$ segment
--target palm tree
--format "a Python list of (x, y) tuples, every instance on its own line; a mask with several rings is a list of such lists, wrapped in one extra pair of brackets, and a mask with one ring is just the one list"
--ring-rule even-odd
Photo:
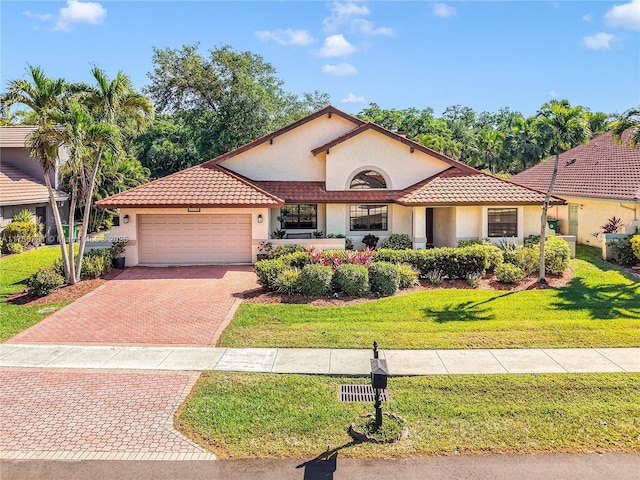
[(515, 125), (512, 128), (509, 136), (513, 143), (514, 154), (521, 160), (521, 170), (525, 170), (530, 166), (537, 165), (544, 155), (544, 149), (540, 142), (538, 131), (534, 118), (526, 119), (522, 118), (517, 120)]
[(53, 212), (60, 245), (61, 249), (66, 280), (69, 281), (69, 261), (65, 253), (65, 240), (60, 212), (50, 178), (51, 173), (56, 171), (60, 142), (56, 134), (56, 129), (51, 119), (52, 113), (59, 109), (63, 98), (68, 90), (68, 86), (63, 79), (54, 80), (47, 77), (39, 67), (28, 66), (28, 70), (31, 78), (27, 80), (20, 79), (11, 81), (7, 92), (3, 94), (0, 100), (5, 109), (17, 104), (23, 104), (32, 109), (37, 120), (37, 129), (30, 134), (26, 141), (26, 145), (29, 149), (31, 156), (39, 162), (43, 170), (44, 181), (48, 191), (49, 201)]
[(503, 141), (505, 137), (503, 133), (493, 128), (488, 128), (481, 131), (476, 140), (474, 147), (472, 148), (473, 156), (473, 162), (474, 166), (485, 166), (490, 169), (491, 173), (495, 175), (500, 166), (500, 157), (502, 150)]
[[(62, 143), (67, 146), (69, 153), (69, 159), (66, 164), (63, 171), (68, 174), (72, 193), (70, 209), (69, 230), (73, 232), (75, 220), (75, 212), (78, 202), (86, 202), (87, 192), (92, 190), (91, 183), (92, 170), (90, 160), (95, 150), (99, 148), (113, 150), (117, 149), (118, 137), (114, 126), (96, 123), (86, 108), (75, 100), (70, 102), (64, 111), (54, 112), (51, 116), (54, 121), (61, 126), (56, 129), (57, 136)], [(80, 280), (83, 252), (79, 252), (74, 265), (74, 237), (70, 234), (68, 253), (70, 265), (69, 281), (73, 284)]]
[(115, 150), (120, 136), (118, 122), (129, 120), (135, 122), (140, 129), (151, 119), (153, 112), (153, 107), (150, 101), (145, 96), (134, 91), (130, 79), (120, 71), (111, 82), (104, 72), (95, 66), (91, 71), (97, 85), (90, 87), (85, 87), (82, 95), (84, 103), (88, 106), (90, 112), (98, 123), (112, 130), (111, 135), (107, 135), (105, 130), (101, 141), (96, 141), (93, 147), (93, 163), (87, 191), (84, 196), (84, 210), (80, 240), (79, 252), (76, 263), (76, 271), (80, 272), (82, 259), (86, 243), (86, 237), (88, 230), (94, 189), (100, 166), (100, 162), (105, 149)]
[(618, 118), (613, 124), (613, 134), (614, 138), (617, 142), (622, 143), (622, 135), (627, 129), (631, 129), (631, 136), (628, 143), (634, 148), (640, 145), (640, 106), (628, 110), (618, 117)]
[(571, 107), (567, 100), (558, 101), (554, 100), (543, 105), (537, 115), (539, 119), (541, 128), (546, 129), (551, 141), (551, 153), (555, 154), (554, 168), (548, 189), (546, 193), (543, 205), (541, 219), (540, 244), (539, 279), (539, 283), (546, 284), (544, 255), (548, 208), (557, 177), (560, 153), (588, 140), (590, 133), (588, 123), (585, 117), (583, 106)]

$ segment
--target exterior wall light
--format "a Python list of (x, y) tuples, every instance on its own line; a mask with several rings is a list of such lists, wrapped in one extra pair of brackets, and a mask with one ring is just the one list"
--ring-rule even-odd
[(263, 221), (263, 216), (262, 214), (258, 214), (257, 219), (258, 223), (262, 223)]
[(129, 215), (125, 215), (123, 218), (123, 223), (127, 224), (128, 222), (129, 224)]

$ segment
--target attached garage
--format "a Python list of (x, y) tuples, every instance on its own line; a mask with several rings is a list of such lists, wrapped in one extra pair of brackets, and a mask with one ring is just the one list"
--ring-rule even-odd
[(251, 237), (251, 215), (240, 214), (230, 215), (165, 215), (138, 215), (138, 237), (139, 263), (149, 265), (212, 264), (250, 263), (252, 259)]

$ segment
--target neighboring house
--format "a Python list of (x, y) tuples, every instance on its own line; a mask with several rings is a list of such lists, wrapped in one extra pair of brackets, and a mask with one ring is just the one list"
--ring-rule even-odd
[[(495, 241), (514, 238), (521, 242), (528, 235), (538, 233), (544, 194), (480, 172), (377, 125), (365, 122), (333, 107), (327, 107), (290, 125), (210, 161), (99, 201), (99, 208), (120, 208), (120, 226), (112, 229), (113, 236), (128, 236), (127, 264), (241, 263), (255, 261), (261, 242), (269, 241), (272, 231), (283, 229), (291, 240), (321, 245), (312, 235), (315, 231), (348, 236), (359, 248), (364, 235), (371, 233), (382, 239), (394, 233), (409, 235), (415, 248), (434, 246), (456, 246), (461, 239), (490, 238)], [(564, 200), (553, 197), (553, 204), (564, 204)]]
[[(53, 212), (49, 203), (49, 196), (44, 180), (44, 174), (40, 163), (31, 157), (24, 143), (29, 135), (36, 128), (32, 126), (2, 126), (0, 130), (0, 224), (2, 228), (11, 221), (13, 215), (24, 209), (30, 210), (33, 214), (34, 220), (39, 224), (43, 224), (43, 234), (47, 243), (56, 243), (56, 230)], [(60, 203), (62, 207), (63, 223), (68, 217), (68, 195), (58, 189), (58, 170), (50, 172), (51, 183), (55, 190), (56, 201)], [(59, 155), (61, 163), (67, 160), (66, 150), (60, 149)]]
[[(615, 216), (623, 220), (623, 227), (620, 233), (633, 233), (636, 227), (640, 227), (640, 148), (631, 148), (628, 143), (630, 130), (623, 134), (623, 144), (615, 143), (611, 132), (595, 137), (586, 144), (578, 146), (561, 154), (559, 158), (558, 176), (553, 193), (567, 200), (568, 206), (557, 206), (549, 209), (549, 216), (559, 220), (560, 233), (577, 236), (578, 243), (600, 246), (603, 237), (594, 236), (611, 217)], [(547, 190), (551, 179), (554, 163), (554, 157), (512, 177), (512, 181), (518, 184), (543, 191)]]

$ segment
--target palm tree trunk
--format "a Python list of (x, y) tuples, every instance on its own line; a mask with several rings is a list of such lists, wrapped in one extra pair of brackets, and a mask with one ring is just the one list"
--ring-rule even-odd
[(69, 222), (69, 235), (68, 252), (70, 268), (69, 277), (69, 283), (73, 285), (73, 284), (77, 283), (78, 279), (74, 262), (74, 257), (75, 249), (74, 240), (75, 214), (75, 210), (77, 202), (77, 183), (72, 178), (73, 183), (72, 192), (72, 197), (70, 205)]
[(69, 259), (65, 247), (66, 243), (59, 209), (55, 199), (55, 194), (50, 180), (48, 171), (44, 171), (44, 179), (49, 195), (49, 200), (54, 216), (58, 239), (61, 249), (63, 263), (64, 269), (65, 281), (69, 283), (69, 274), (70, 270), (69, 265)]
[(80, 277), (83, 257), (86, 243), (86, 237), (88, 230), (93, 193), (103, 149), (100, 147), (97, 151), (90, 181), (85, 200), (85, 201), (79, 250), (76, 262), (76, 271), (78, 276)]
[(551, 196), (556, 182), (559, 162), (559, 153), (556, 153), (553, 172), (550, 184), (545, 197), (542, 210), (541, 221), (540, 244), (539, 276), (538, 282), (542, 284), (546, 284), (545, 247), (545, 242), (547, 223), (547, 214)]

